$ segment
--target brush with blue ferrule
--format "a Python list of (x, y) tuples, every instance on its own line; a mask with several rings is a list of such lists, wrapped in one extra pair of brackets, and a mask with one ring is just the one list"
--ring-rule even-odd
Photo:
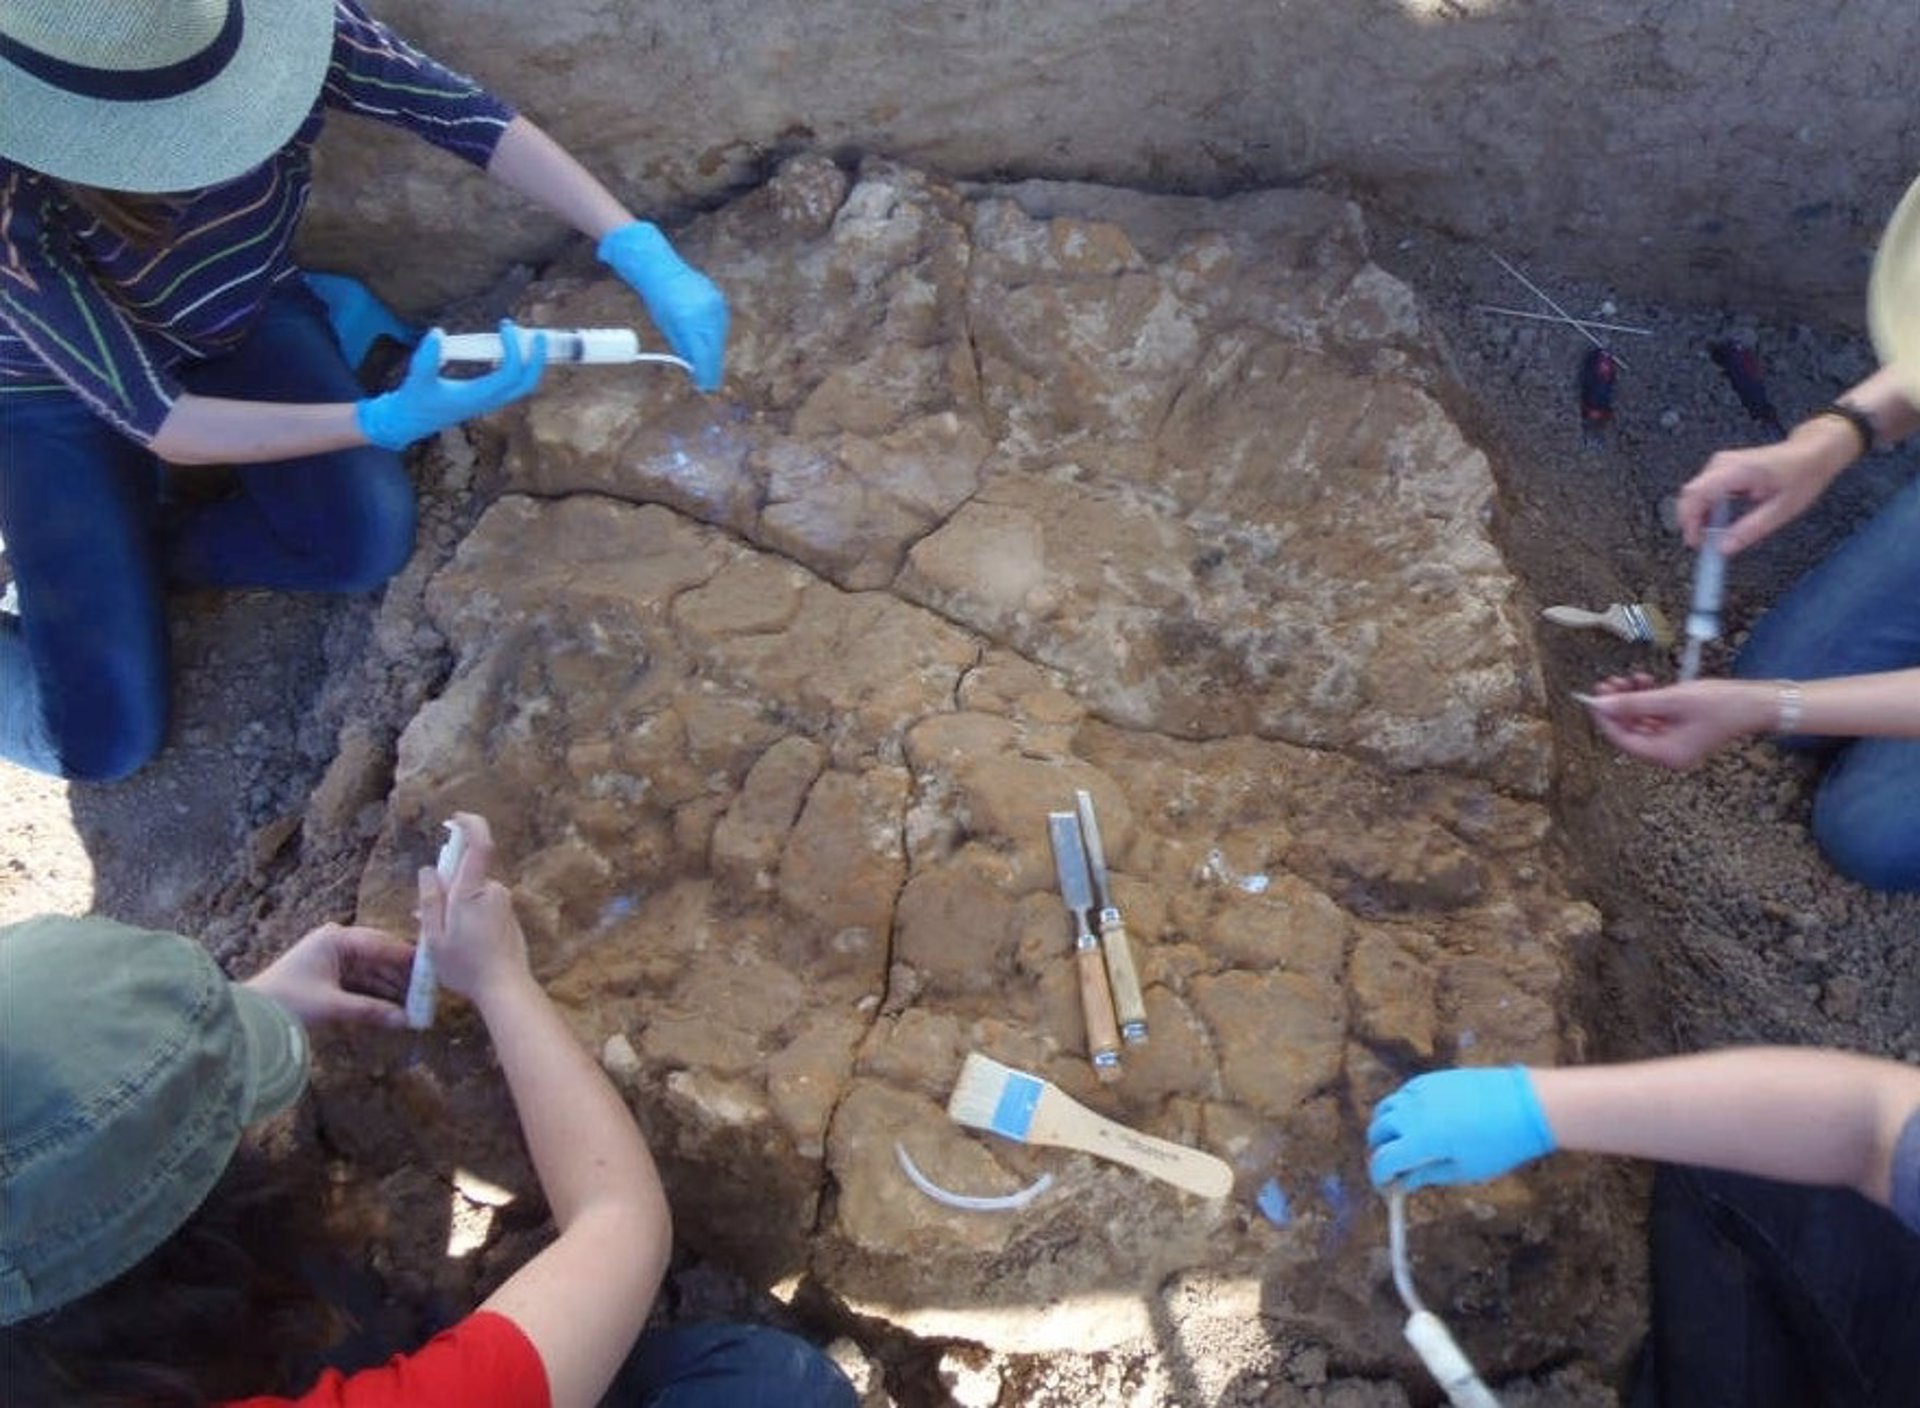
[(957, 1122), (1027, 1144), (1073, 1149), (1123, 1164), (1205, 1198), (1223, 1198), (1231, 1192), (1234, 1178), (1232, 1168), (1216, 1156), (1131, 1129), (1090, 1110), (1048, 1082), (975, 1052), (968, 1054), (948, 1103), (948, 1114)]

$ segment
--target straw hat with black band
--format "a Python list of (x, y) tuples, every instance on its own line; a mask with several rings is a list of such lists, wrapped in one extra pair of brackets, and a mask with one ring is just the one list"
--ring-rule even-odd
[(320, 94), (333, 46), (334, 0), (0, 0), (0, 157), (64, 181), (121, 192), (158, 193), (192, 190), (231, 179), (264, 162), (294, 134)]
[(1868, 317), (1873, 342), (1882, 364), (1894, 368), (1902, 392), (1916, 407), (1920, 407), (1920, 180), (1916, 180), (1907, 190), (1884, 231), (1876, 255), (1869, 284)]

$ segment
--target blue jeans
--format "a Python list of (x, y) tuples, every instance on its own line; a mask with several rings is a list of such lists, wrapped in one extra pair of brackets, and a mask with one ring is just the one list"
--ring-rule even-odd
[(833, 1363), (808, 1342), (780, 1331), (753, 1325), (719, 1323), (675, 1327), (643, 1333), (601, 1404), (601, 1408), (856, 1408), (857, 1398), (850, 1383)]
[[(169, 692), (165, 584), (354, 592), (377, 588), (403, 566), (412, 550), (416, 515), (412, 487), (399, 455), (372, 446), (234, 469), (238, 489), (231, 497), (167, 513), (159, 500), (160, 469), (155, 456), (113, 430), (70, 392), (0, 395), (0, 534), (18, 591), (19, 618), (0, 617), (0, 758), (77, 780), (108, 781), (127, 776), (156, 754), (166, 737)], [(176, 374), (186, 390), (204, 396), (279, 402), (352, 402), (364, 396), (333, 340), (322, 305), (302, 285), (277, 291), (255, 328), (232, 353), (184, 367)]]
[[(1902, 488), (1877, 515), (1803, 578), (1754, 628), (1737, 661), (1736, 674), (1750, 678), (1810, 679), (1920, 667), (1920, 479)], [(1883, 890), (1920, 890), (1920, 740), (1869, 738), (1846, 740), (1792, 739), (1788, 746), (1834, 750), (1814, 799), (1813, 837), (1837, 870), (1864, 885)]]
[(1802, 1187), (1716, 1171), (1663, 1165), (1657, 1177), (1652, 1209), (1652, 1321), (1629, 1402), (1633, 1408), (1913, 1408), (1920, 1396), (1920, 1240), (1889, 1212), (1850, 1190)]

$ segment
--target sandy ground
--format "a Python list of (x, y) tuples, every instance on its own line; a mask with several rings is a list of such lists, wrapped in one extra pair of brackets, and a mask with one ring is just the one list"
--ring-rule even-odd
[[(299, 835), (298, 819), (349, 725), (375, 758), (448, 666), (438, 637), (392, 625), (474, 516), (473, 465), (436, 447), (422, 457), (423, 549), (377, 618), (374, 603), (252, 593), (185, 597), (174, 614), (178, 688), (174, 746), (136, 779), (116, 787), (65, 787), (0, 766), (0, 919), (40, 910), (87, 910), (198, 933), (240, 973), (323, 919), (346, 917), (377, 807), (319, 837)], [(1563, 758), (1557, 803), (1570, 871), (1608, 917), (1582, 1012), (1597, 1055), (1618, 1056), (1751, 1040), (1818, 1041), (1920, 1062), (1920, 898), (1872, 895), (1834, 876), (1805, 832), (1813, 773), (1759, 744), (1733, 748), (1693, 775), (1672, 775), (1613, 756), (1566, 692), (1627, 666), (1670, 672), (1672, 661), (1602, 635), (1542, 626), (1540, 641)], [(1615, 344), (1625, 358), (1614, 427), (1598, 442), (1584, 438), (1575, 415), (1574, 372), (1586, 345), (1572, 329), (1481, 314), (1473, 305), (1539, 306), (1486, 253), (1413, 229), (1376, 229), (1376, 257), (1419, 290), (1461, 376), (1457, 415), (1494, 458), (1503, 489), (1499, 536), (1537, 604), (1653, 600), (1678, 622), (1686, 602), (1692, 559), (1660, 521), (1659, 506), (1715, 448), (1756, 434), (1704, 349), (1712, 337), (1737, 336), (1759, 348), (1777, 407), (1789, 422), (1826, 402), (1869, 369), (1869, 351), (1857, 332), (1770, 322), (1767, 308), (1648, 306), (1631, 288), (1571, 284), (1538, 266), (1527, 271), (1570, 310), (1652, 329)], [(1730, 643), (1800, 571), (1835, 543), (1915, 463), (1911, 454), (1884, 457), (1847, 478), (1807, 520), (1733, 565), (1729, 585)], [(1117, 1401), (1135, 1367), (1118, 1357), (1099, 1362), (994, 1367), (1022, 1403)], [(1310, 1387), (1327, 1365), (1290, 1363), (1261, 1335), (1241, 1343), (1189, 1346), (1193, 1353), (1244, 1359), (1223, 1404), (1268, 1402), (1274, 1380)], [(895, 1345), (890, 1376), (903, 1401), (919, 1401), (935, 1365), (928, 1351)], [(697, 1268), (677, 1278), (675, 1298), (693, 1305), (739, 1299)], [(1529, 1401), (1592, 1402), (1588, 1385), (1529, 1396)]]

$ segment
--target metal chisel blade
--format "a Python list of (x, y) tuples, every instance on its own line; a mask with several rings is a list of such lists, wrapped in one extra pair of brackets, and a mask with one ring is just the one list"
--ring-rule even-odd
[(1095, 906), (1089, 878), (1089, 867), (1078, 816), (1071, 812), (1049, 812), (1048, 817), (1049, 835), (1056, 863), (1056, 870), (1062, 895), (1067, 907), (1075, 913), (1077, 928), (1086, 924), (1086, 912)]
[(1095, 920), (1121, 1034), (1129, 1046), (1148, 1040), (1148, 1021), (1130, 940), (1112, 888), (1091, 792), (1076, 789), (1076, 807), (1098, 909)]
[(1077, 789), (1075, 793), (1078, 823), (1094, 894), (1093, 904), (1100, 909), (1115, 908), (1101, 835), (1090, 792)]

